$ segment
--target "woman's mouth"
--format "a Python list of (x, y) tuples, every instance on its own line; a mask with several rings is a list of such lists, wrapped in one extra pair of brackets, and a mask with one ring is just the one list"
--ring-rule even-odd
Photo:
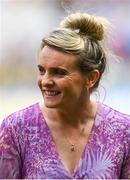
[(59, 91), (54, 91), (50, 90), (52, 91), (46, 90), (44, 92), (45, 97), (46, 96), (51, 97), (59, 95), (61, 92)]

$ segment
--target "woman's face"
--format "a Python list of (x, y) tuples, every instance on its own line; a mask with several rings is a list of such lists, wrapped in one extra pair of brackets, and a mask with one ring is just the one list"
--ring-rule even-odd
[(86, 84), (86, 78), (81, 74), (76, 66), (76, 60), (74, 55), (68, 54), (54, 49), (47, 46), (45, 46), (41, 51), (39, 56), (38, 65), (39, 72), (38, 79), (38, 85), (42, 93), (44, 99), (44, 103), (46, 107), (50, 108), (67, 107), (74, 106), (83, 100), (85, 96), (86, 92), (85, 88)]

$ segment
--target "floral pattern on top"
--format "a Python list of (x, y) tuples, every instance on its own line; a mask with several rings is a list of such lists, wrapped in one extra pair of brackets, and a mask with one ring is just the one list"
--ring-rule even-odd
[(119, 112), (101, 103), (98, 103), (98, 108), (94, 124), (87, 144), (82, 155), (78, 164), (72, 174), (65, 168), (57, 151), (52, 135), (48, 126), (41, 111), (38, 103), (33, 105), (21, 110), (14, 113), (5, 118), (1, 125), (0, 130), (0, 178), (3, 179), (71, 179), (130, 179), (130, 116)]

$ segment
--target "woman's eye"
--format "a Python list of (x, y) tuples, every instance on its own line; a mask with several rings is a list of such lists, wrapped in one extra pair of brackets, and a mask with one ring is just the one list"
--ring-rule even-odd
[(41, 74), (45, 74), (45, 69), (42, 67), (38, 67), (39, 73)]
[(67, 75), (67, 71), (62, 69), (56, 69), (52, 72), (56, 75), (62, 76)]

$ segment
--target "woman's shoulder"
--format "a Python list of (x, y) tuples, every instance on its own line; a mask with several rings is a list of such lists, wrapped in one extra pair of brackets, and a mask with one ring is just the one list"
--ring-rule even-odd
[(99, 114), (102, 118), (106, 120), (106, 122), (112, 123), (114, 124), (118, 124), (121, 128), (121, 126), (128, 127), (130, 128), (130, 115), (126, 114), (115, 109), (105, 104), (101, 103), (100, 102), (100, 107)]
[(2, 125), (11, 126), (15, 126), (13, 127), (17, 128), (17, 126), (24, 126), (26, 123), (26, 126), (29, 122), (30, 124), (32, 120), (33, 121), (39, 112), (39, 107), (38, 103), (34, 103), (36, 104), (33, 104), (24, 108), (21, 109), (17, 111), (12, 113), (6, 117), (4, 119), (2, 123)]

